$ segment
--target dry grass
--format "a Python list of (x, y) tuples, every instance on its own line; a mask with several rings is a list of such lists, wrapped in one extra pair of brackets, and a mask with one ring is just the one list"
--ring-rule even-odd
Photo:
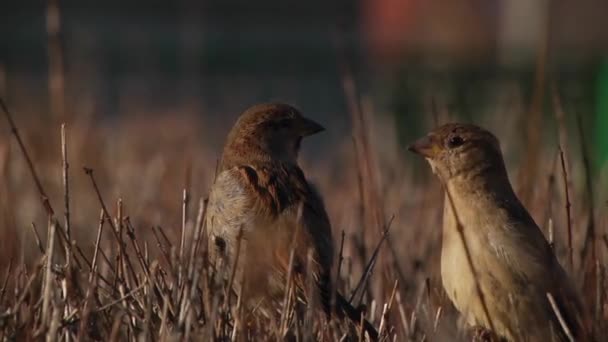
[[(309, 312), (298, 313), (287, 297), (277, 319), (248, 313), (239, 297), (225, 295), (234, 281), (228, 264), (216, 274), (207, 264), (204, 222), (206, 192), (214, 176), (218, 147), (206, 139), (204, 124), (194, 115), (171, 115), (129, 116), (108, 124), (86, 115), (66, 119), (64, 135), (61, 123), (51, 117), (13, 115), (23, 149), (3, 116), (5, 133), (0, 141), (0, 235), (0, 340), (9, 340), (227, 340), (271, 340), (292, 337), (298, 340), (340, 340), (346, 337), (358, 339), (360, 327)], [(304, 160), (305, 171), (322, 191), (332, 220), (335, 240), (341, 243), (336, 287), (356, 304), (367, 306), (367, 317), (386, 340), (445, 341), (470, 339), (469, 333), (457, 322), (457, 314), (442, 292), (438, 271), (442, 196), (439, 184), (421, 176), (421, 163), (406, 156), (388, 133), (390, 124), (372, 114), (371, 102), (358, 96), (351, 80), (346, 79), (345, 86), (353, 127), (327, 160)], [(553, 105), (558, 114), (559, 144), (550, 142), (538, 148), (537, 163), (533, 188), (527, 189), (528, 208), (547, 234), (550, 225), (557, 255), (584, 291), (597, 333), (605, 331), (608, 303), (605, 295), (604, 266), (606, 261), (605, 206), (596, 205), (597, 213), (592, 212), (594, 197), (588, 184), (588, 154), (572, 152), (579, 140), (576, 129), (568, 129), (557, 94)], [(517, 141), (503, 140), (507, 155), (519, 147)], [(586, 227), (594, 229), (589, 239)], [(527, 174), (523, 164), (520, 174)]]

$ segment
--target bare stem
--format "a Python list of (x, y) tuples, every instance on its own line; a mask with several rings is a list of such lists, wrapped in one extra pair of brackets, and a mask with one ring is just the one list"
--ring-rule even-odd
[(444, 188), (447, 195), (448, 202), (447, 205), (450, 205), (456, 222), (457, 230), (461, 240), (466, 257), (467, 263), (469, 267), (475, 283), (475, 288), (479, 298), (485, 315), (491, 330), (495, 331), (494, 325), (489, 312), (486, 301), (483, 291), (479, 282), (478, 275), (474, 265), (471, 253), (465, 238), (464, 231), (464, 227), (461, 222), (457, 214), (455, 206), (450, 192), (449, 191), (447, 184), (444, 184)]
[(64, 206), (65, 210), (64, 217), (64, 226), (65, 232), (68, 242), (65, 250), (66, 264), (69, 268), (70, 264), (70, 254), (69, 245), (72, 241), (71, 237), (70, 218), (69, 184), (68, 171), (69, 166), (68, 162), (67, 145), (66, 135), (65, 124), (61, 124), (61, 140), (62, 162), (62, 180), (64, 192)]
[(49, 321), (50, 308), (49, 308), (52, 298), (51, 290), (52, 276), (53, 258), (55, 239), (55, 235), (56, 225), (49, 216), (49, 238), (47, 242), (46, 255), (46, 263), (44, 287), (43, 293), (42, 316), (42, 322), (43, 326), (47, 325)]
[(2, 108), (11, 130), (11, 132), (15, 137), (17, 141), (19, 147), (26, 161), (29, 170), (32, 176), (41, 199), (44, 208), (48, 215), (54, 216), (54, 212), (44, 189), (35, 169), (32, 161), (29, 155), (13, 119), (11, 114), (2, 98), (0, 98), (0, 107)]
[(571, 205), (569, 191), (569, 186), (568, 175), (566, 166), (565, 162), (564, 153), (560, 144), (559, 151), (561, 163), (565, 196), (565, 205), (566, 213), (568, 248), (568, 259), (570, 270), (574, 269), (573, 268), (573, 258), (572, 235)]

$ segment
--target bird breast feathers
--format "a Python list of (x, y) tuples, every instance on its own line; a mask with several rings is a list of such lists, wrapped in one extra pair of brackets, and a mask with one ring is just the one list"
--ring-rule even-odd
[(210, 193), (209, 203), (207, 216), (209, 228), (213, 231), (217, 229), (226, 230), (237, 230), (241, 227), (246, 230), (255, 216), (252, 212), (253, 203), (253, 199), (243, 182), (241, 175), (236, 168), (224, 171), (218, 175)]

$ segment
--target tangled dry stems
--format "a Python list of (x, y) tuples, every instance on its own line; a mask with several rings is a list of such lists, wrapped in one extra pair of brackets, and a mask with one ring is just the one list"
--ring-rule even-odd
[[(5, 245), (0, 281), (0, 339), (5, 340), (61, 339), (72, 340), (269, 340), (283, 339), (336, 341), (362, 338), (360, 326), (314, 314), (312, 310), (300, 313), (289, 296), (277, 308), (277, 317), (245, 310), (242, 299), (228, 291), (236, 280), (230, 273), (233, 265), (224, 265), (220, 275), (212, 271), (207, 258), (204, 223), (205, 195), (193, 190), (192, 169), (185, 172), (172, 164), (167, 168), (187, 179), (180, 187), (179, 180), (158, 185), (182, 195), (172, 206), (162, 205), (160, 214), (177, 218), (166, 225), (155, 223), (150, 212), (129, 201), (136, 210), (129, 210), (122, 199), (107, 201), (108, 194), (115, 194), (108, 176), (105, 171), (98, 175), (96, 169), (71, 167), (68, 141), (70, 125), (61, 127), (60, 156), (40, 168), (40, 152), (32, 153), (5, 105), (1, 103), (20, 152), (3, 161), (3, 179), (6, 188), (13, 180), (6, 170), (13, 168), (29, 173), (28, 180), (19, 182), (35, 185), (38, 205), (28, 232), (17, 233), (11, 227), (21, 223), (16, 213), (11, 224), (6, 214), (1, 232)], [(442, 292), (433, 261), (436, 257), (438, 234), (428, 233), (417, 240), (397, 229), (404, 229), (403, 223), (386, 234), (393, 221), (384, 219), (385, 212), (396, 202), (393, 194), (377, 187), (382, 176), (375, 165), (381, 163), (370, 145), (364, 114), (354, 95), (350, 99), (355, 127), (354, 174), (352, 178), (359, 201), (352, 214), (359, 217), (356, 225), (361, 228), (342, 233), (336, 276), (336, 286), (356, 304), (366, 303), (368, 316), (384, 340), (448, 340), (468, 336), (456, 323), (456, 314)], [(585, 216), (572, 211), (571, 202), (581, 203), (572, 190), (568, 164), (560, 150), (561, 169), (549, 169), (549, 177), (562, 176), (565, 199), (551, 186), (535, 191), (558, 197), (553, 206), (564, 208), (565, 214), (557, 210), (550, 218), (558, 224), (562, 223), (558, 216), (568, 217), (562, 234), (557, 234), (558, 254), (570, 264), (575, 263), (573, 253), (577, 244), (585, 246), (582, 231), (575, 228), (585, 222)], [(593, 291), (588, 293), (595, 317), (594, 326), (596, 332), (604, 332), (606, 303), (603, 260), (599, 253), (593, 257), (593, 274), (576, 274), (578, 283), (593, 284)], [(432, 219), (417, 216), (406, 227), (436, 225), (436, 198), (428, 198), (427, 191), (422, 191), (421, 204), (407, 211), (409, 215), (424, 213)], [(63, 197), (63, 216), (43, 185), (54, 178), (59, 186), (48, 192), (54, 198)], [(2, 200), (4, 213), (13, 211), (25, 202), (12, 203), (9, 195)], [(394, 247), (424, 245), (416, 256)], [(341, 199), (329, 195), (328, 206), (334, 210)], [(593, 240), (608, 246), (605, 235), (596, 232)], [(59, 165), (61, 173), (49, 172), (48, 165)], [(80, 203), (83, 197), (89, 198), (88, 207)], [(22, 241), (22, 247), (10, 245), (14, 241)], [(140, 163), (131, 173), (142, 172)], [(333, 225), (336, 235), (343, 226)], [(41, 226), (40, 212), (46, 224)], [(22, 185), (8, 193), (22, 190)]]

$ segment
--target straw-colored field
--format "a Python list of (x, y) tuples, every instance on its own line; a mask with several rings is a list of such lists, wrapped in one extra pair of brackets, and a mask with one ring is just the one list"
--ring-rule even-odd
[[(62, 339), (141, 340), (254, 340), (281, 339), (288, 331), (299, 339), (340, 340), (344, 335), (357, 336), (357, 329), (337, 320), (327, 323), (321, 314), (305, 322), (282, 315), (282, 321), (253, 318), (242, 311), (238, 300), (224, 301), (224, 288), (215, 282), (205, 259), (206, 238), (202, 226), (205, 200), (213, 178), (224, 135), (239, 113), (222, 113), (226, 116), (200, 115), (197, 108), (182, 107), (152, 114), (136, 106), (127, 113), (110, 119), (84, 114), (61, 117), (39, 114), (44, 110), (3, 99), (10, 113), (1, 112), (0, 169), (0, 334), (2, 340)], [(446, 341), (470, 339), (470, 333), (458, 320), (458, 315), (443, 292), (439, 275), (443, 197), (439, 184), (421, 159), (411, 156), (397, 140), (392, 116), (375, 114), (347, 90), (350, 113), (342, 113), (352, 125), (331, 127), (331, 141), (320, 136), (304, 142), (301, 164), (309, 179), (316, 184), (325, 200), (337, 246), (343, 241), (338, 289), (349, 297), (364, 275), (361, 288), (353, 302), (367, 306), (367, 316), (385, 340)], [(606, 177), (588, 175), (589, 142), (582, 148), (576, 117), (568, 112), (560, 123), (561, 106), (555, 101), (551, 110), (559, 114), (536, 121), (523, 115), (504, 120), (499, 115), (485, 117), (482, 123), (500, 137), (513, 184), (545, 235), (551, 238), (558, 257), (583, 293), (599, 337), (606, 326), (608, 300), (605, 295), (606, 204), (602, 201)], [(574, 265), (569, 265), (568, 230), (572, 235)], [(430, 130), (435, 115), (420, 113)], [(364, 274), (365, 266), (374, 259), (372, 271)], [(558, 141), (564, 152), (564, 165), (558, 152)], [(447, 121), (450, 114), (439, 115), (439, 121)], [(529, 139), (536, 141), (533, 149), (528, 146)], [(389, 237), (381, 243), (385, 228)], [(584, 241), (589, 228), (594, 234)], [(65, 134), (62, 146), (62, 122)]]

